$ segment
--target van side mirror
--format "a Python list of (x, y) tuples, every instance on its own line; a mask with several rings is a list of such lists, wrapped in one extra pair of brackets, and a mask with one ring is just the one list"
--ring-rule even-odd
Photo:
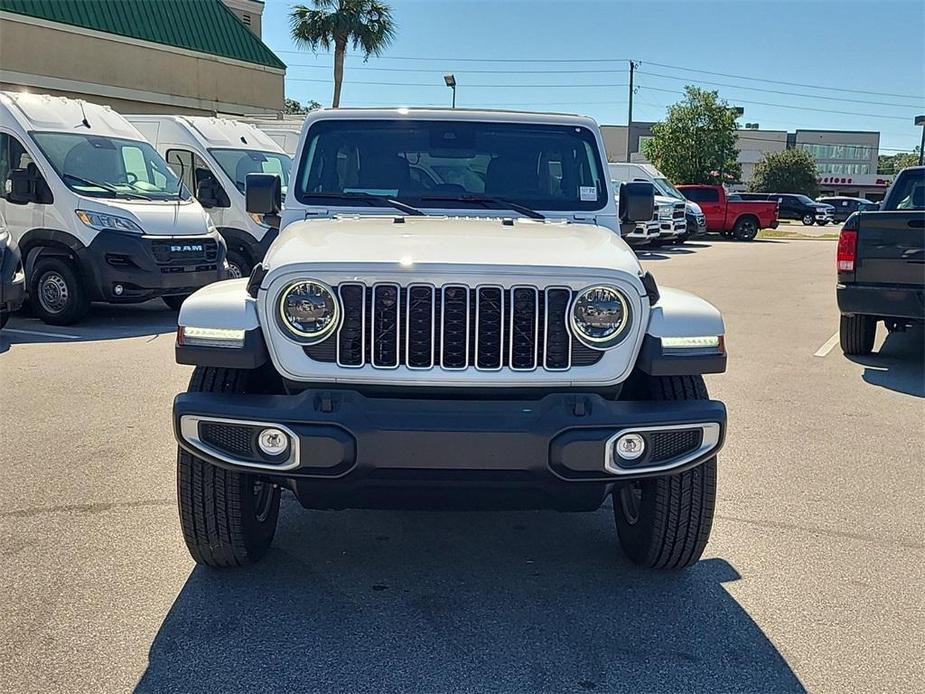
[(620, 184), (619, 203), (619, 219), (623, 223), (650, 221), (654, 213), (655, 198), (655, 189), (651, 182), (633, 181)]
[(246, 177), (245, 189), (246, 193), (246, 209), (248, 213), (267, 215), (278, 215), (282, 208), (281, 181), (279, 176), (275, 174), (257, 173), (249, 173)]
[(11, 170), (5, 183), (5, 198), (12, 204), (24, 205), (30, 203), (39, 202), (38, 188), (36, 178), (26, 169), (22, 168)]

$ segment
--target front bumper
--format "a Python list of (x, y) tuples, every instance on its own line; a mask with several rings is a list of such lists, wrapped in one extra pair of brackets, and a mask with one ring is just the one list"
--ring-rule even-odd
[(688, 238), (696, 238), (705, 235), (707, 232), (705, 216), (688, 213), (686, 216), (686, 227)]
[(636, 226), (632, 232), (624, 237), (624, 241), (631, 245), (638, 246), (644, 245), (649, 243), (653, 240), (659, 238), (660, 234), (660, 229), (659, 222), (655, 221), (651, 221), (643, 225)]
[(836, 290), (837, 301), (840, 312), (847, 315), (855, 314), (904, 319), (919, 322), (925, 320), (925, 288), (921, 287), (879, 285), (845, 284), (838, 283)]
[(25, 277), (20, 254), (17, 247), (13, 246), (0, 250), (0, 313), (14, 312), (22, 306), (25, 296)]
[[(143, 301), (160, 296), (189, 294), (210, 283), (225, 278), (226, 244), (217, 232), (196, 236), (165, 237), (129, 234), (112, 231), (101, 231), (87, 247), (79, 252), (88, 284), (94, 290), (94, 299), (117, 303), (130, 303)], [(123, 289), (119, 295), (115, 290), (119, 285)]]
[[(669, 402), (612, 401), (595, 394), (551, 394), (537, 400), (471, 400), (368, 397), (354, 390), (307, 390), (295, 395), (233, 395), (214, 393), (183, 393), (174, 400), (174, 430), (180, 447), (216, 466), (267, 475), (290, 487), (309, 508), (394, 507), (441, 505), (548, 508), (587, 510), (597, 508), (616, 483), (634, 479), (676, 473), (700, 464), (717, 453), (725, 435), (726, 415), (724, 404), (712, 400)], [(280, 427), (289, 435), (289, 449), (276, 460), (264, 456), (254, 443), (261, 428)], [(637, 431), (647, 440), (646, 453), (635, 462), (621, 462), (612, 449), (615, 436)]]

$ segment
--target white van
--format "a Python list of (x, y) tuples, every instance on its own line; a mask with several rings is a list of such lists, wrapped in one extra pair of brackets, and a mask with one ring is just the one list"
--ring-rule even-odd
[(223, 118), (161, 115), (130, 115), (126, 117), (157, 149), (209, 213), (213, 223), (225, 240), (228, 248), (229, 275), (233, 278), (248, 276), (254, 265), (261, 261), (268, 247), (278, 233), (279, 218), (248, 214), (246, 210), (244, 193), (247, 174), (253, 173), (273, 173), (280, 176), (283, 192), (287, 188), (292, 159), (269, 136), (250, 124)]
[[(652, 220), (658, 223), (658, 232), (656, 238), (648, 241), (653, 245), (663, 242), (686, 241), (686, 201), (665, 194), (657, 185), (656, 187), (655, 203), (657, 216)], [(622, 183), (631, 182), (637, 180), (652, 180), (639, 176), (635, 176), (633, 171), (622, 168), (637, 166), (632, 164), (625, 165), (609, 163), (608, 168), (612, 183), (617, 190)]]
[(35, 314), (49, 324), (70, 324), (82, 318), (92, 301), (130, 304), (161, 296), (170, 307), (178, 308), (183, 298), (199, 288), (225, 276), (225, 245), (204, 211), (160, 155), (129, 122), (109, 108), (78, 100), (34, 94), (0, 92), (0, 180), (3, 186), (0, 209), (24, 259), (28, 293)]
[(271, 122), (257, 122), (253, 124), (268, 136), (290, 156), (294, 156), (298, 145), (302, 127), (302, 121), (297, 122), (293, 121), (273, 121)]
[(632, 163), (609, 163), (609, 168), (612, 176), (616, 179), (622, 181), (644, 180), (653, 183), (658, 194), (667, 198), (683, 201), (686, 206), (686, 232), (680, 236), (683, 240), (706, 234), (706, 220), (701, 208), (697, 203), (686, 199), (656, 167), (650, 164)]

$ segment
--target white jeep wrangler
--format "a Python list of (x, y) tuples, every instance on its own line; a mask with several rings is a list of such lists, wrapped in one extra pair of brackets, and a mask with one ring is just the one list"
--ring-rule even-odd
[(195, 561), (214, 566), (244, 565), (264, 555), (275, 533), (282, 489), (290, 490), (305, 508), (543, 508), (592, 512), (611, 496), (620, 543), (631, 560), (650, 567), (679, 568), (696, 562), (708, 540), (714, 508), (717, 453), (723, 442), (727, 416), (723, 404), (709, 399), (701, 374), (725, 371), (724, 323), (717, 309), (693, 295), (657, 286), (619, 235), (621, 227), (652, 218), (652, 184), (631, 182), (621, 186), (619, 212), (612, 196), (601, 137), (595, 121), (578, 116), (458, 110), (336, 110), (314, 112), (305, 123), (283, 209), (277, 177), (252, 173), (247, 180), (248, 209), (257, 214), (282, 216), (279, 236), (249, 278), (209, 284), (186, 300), (179, 315), (177, 361), (196, 366), (188, 391), (174, 402), (180, 517), (186, 543)]

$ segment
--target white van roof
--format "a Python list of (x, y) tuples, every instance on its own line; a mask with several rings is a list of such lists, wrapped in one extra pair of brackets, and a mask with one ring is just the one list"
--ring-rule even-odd
[[(125, 118), (108, 107), (81, 100), (43, 94), (37, 94), (22, 92), (0, 92), (0, 105), (19, 125), (25, 131), (78, 132), (103, 136), (136, 140), (144, 140), (142, 136)], [(91, 127), (86, 129), (85, 122)]]
[(195, 116), (157, 115), (144, 114), (127, 116), (133, 123), (152, 122), (170, 122), (194, 137), (206, 148), (225, 148), (259, 150), (282, 153), (283, 151), (269, 136), (253, 125), (232, 119), (217, 117)]
[(610, 162), (608, 165), (611, 170), (621, 170), (617, 167), (628, 167), (628, 170), (634, 170), (643, 172), (654, 178), (663, 178), (664, 176), (653, 164), (630, 162)]

